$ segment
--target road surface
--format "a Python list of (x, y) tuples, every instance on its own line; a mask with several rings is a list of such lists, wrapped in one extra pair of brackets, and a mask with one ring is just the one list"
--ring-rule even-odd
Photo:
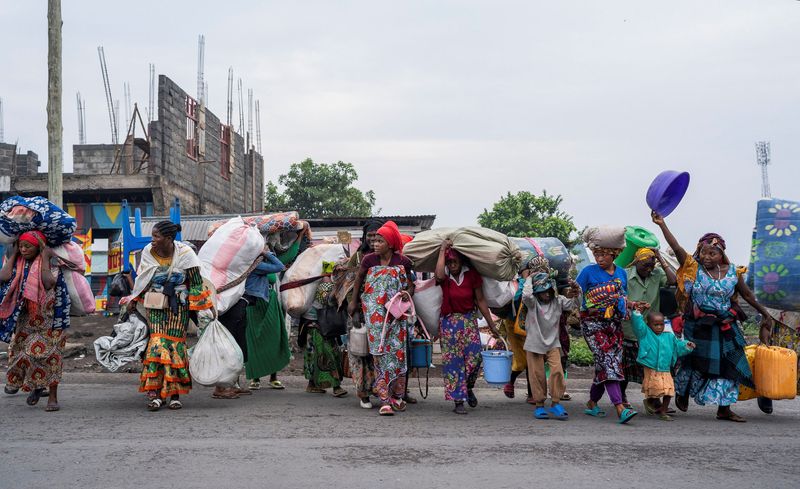
[(480, 381), (479, 406), (466, 416), (456, 416), (444, 399), (440, 381), (433, 380), (430, 398), (389, 419), (360, 408), (352, 393), (345, 398), (303, 393), (304, 380), (286, 376), (287, 390), (262, 390), (236, 400), (211, 400), (210, 389), (197, 386), (184, 400), (184, 410), (146, 412), (135, 374), (66, 373), (60, 392), (61, 412), (44, 413), (44, 398), (38, 407), (26, 407), (23, 394), (0, 397), (0, 417), (4, 424), (0, 455), (0, 487), (141, 488), (190, 488), (441, 487), (480, 488), (563, 487), (605, 487), (800, 488), (800, 400), (777, 402), (775, 415), (761, 415), (753, 401), (737, 405), (737, 412), (749, 418), (745, 425), (714, 420), (714, 408), (694, 406), (671, 423), (640, 415), (627, 426), (616, 425), (614, 418), (594, 419), (581, 413), (588, 394), (589, 380), (569, 380), (573, 401), (564, 403), (573, 418), (566, 422), (534, 420), (520, 388), (514, 401)]

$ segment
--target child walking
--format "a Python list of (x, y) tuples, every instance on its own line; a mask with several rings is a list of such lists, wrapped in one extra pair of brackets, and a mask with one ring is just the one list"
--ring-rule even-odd
[[(548, 273), (539, 272), (532, 275), (526, 270), (523, 274), (525, 281), (522, 294), (522, 301), (528, 309), (525, 323), (526, 335), (523, 347), (526, 352), (529, 381), (532, 391), (532, 401), (535, 406), (534, 415), (535, 419), (547, 419), (552, 418), (560, 420), (568, 420), (568, 414), (560, 403), (561, 399), (565, 392), (565, 379), (561, 360), (560, 329), (561, 312), (575, 309), (578, 304), (576, 299), (579, 294), (579, 287), (573, 282), (567, 297), (556, 295), (555, 283)], [(550, 409), (544, 409), (549, 387), (551, 404)], [(545, 371), (545, 361), (549, 368), (549, 386)]]
[[(660, 419), (666, 421), (674, 420), (667, 412), (670, 400), (675, 394), (674, 382), (670, 371), (675, 365), (679, 356), (688, 355), (695, 347), (694, 343), (678, 339), (673, 333), (664, 333), (664, 315), (657, 312), (649, 312), (646, 323), (640, 311), (650, 306), (644, 303), (636, 303), (636, 309), (632, 315), (632, 326), (639, 343), (639, 350), (637, 362), (643, 366), (644, 374), (642, 385), (642, 392), (644, 396), (644, 406), (647, 414), (657, 414)], [(652, 401), (659, 398), (662, 402), (657, 409), (653, 407)]]

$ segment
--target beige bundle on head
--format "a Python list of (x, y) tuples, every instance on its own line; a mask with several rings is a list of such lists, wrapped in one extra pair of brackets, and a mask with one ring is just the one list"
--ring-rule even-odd
[(600, 226), (588, 228), (582, 233), (582, 238), (590, 250), (601, 248), (612, 249), (622, 249), (626, 247), (625, 232), (625, 228), (620, 226)]

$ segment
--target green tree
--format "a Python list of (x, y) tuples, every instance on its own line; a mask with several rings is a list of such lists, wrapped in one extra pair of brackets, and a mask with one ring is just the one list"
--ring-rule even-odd
[(358, 175), (352, 164), (340, 161), (330, 164), (316, 164), (310, 158), (302, 162), (292, 164), (288, 173), (279, 176), (278, 183), (285, 189), (281, 192), (273, 182), (267, 182), (265, 194), (265, 211), (270, 212), (285, 210), (297, 210), (302, 218), (315, 218), (360, 216), (371, 216), (376, 199), (373, 190), (363, 192), (352, 185), (358, 180)]
[(544, 190), (540, 197), (527, 191), (521, 191), (515, 194), (509, 192), (494, 204), (491, 211), (485, 209), (478, 217), (478, 223), (482, 226), (498, 231), (510, 236), (523, 237), (555, 237), (562, 241), (566, 246), (570, 247), (577, 241), (572, 238), (573, 233), (577, 230), (570, 215), (559, 209), (563, 199), (560, 195), (555, 196), (549, 195)]

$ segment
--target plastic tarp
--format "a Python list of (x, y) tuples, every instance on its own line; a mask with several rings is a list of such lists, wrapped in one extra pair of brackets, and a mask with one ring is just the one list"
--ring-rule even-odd
[(758, 202), (757, 208), (755, 237), (753, 244), (751, 273), (754, 280), (754, 291), (760, 303), (768, 307), (785, 311), (800, 311), (800, 202), (778, 199), (763, 199)]
[(462, 228), (442, 228), (423, 232), (416, 235), (413, 240), (405, 246), (403, 253), (413, 261), (416, 270), (426, 272), (434, 272), (442, 241), (449, 238), (453, 243), (453, 248), (469, 259), (477, 272), (483, 276), (502, 281), (515, 279), (522, 261), (523, 255), (519, 247), (505, 235), (490, 229), (479, 227), (466, 227)]
[(146, 348), (149, 336), (147, 324), (135, 313), (129, 315), (125, 321), (117, 323), (114, 327), (114, 335), (99, 337), (94, 341), (94, 345), (97, 361), (109, 371), (114, 372), (125, 365), (140, 359), (140, 355)]

